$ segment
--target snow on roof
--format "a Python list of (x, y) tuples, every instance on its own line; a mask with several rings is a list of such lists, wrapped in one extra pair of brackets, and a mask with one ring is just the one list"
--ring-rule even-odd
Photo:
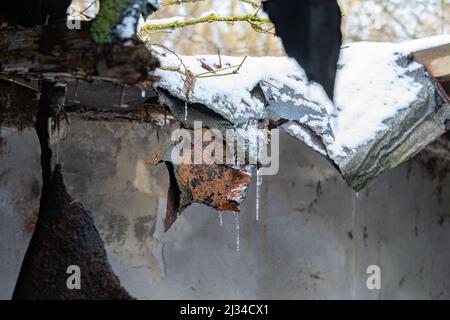
[[(404, 143), (416, 139), (415, 133), (422, 135), (423, 142), (433, 139), (446, 131), (440, 124), (446, 119), (449, 107), (438, 94), (433, 82), (427, 75), (424, 67), (408, 58), (411, 53), (428, 48), (450, 43), (450, 35), (399, 43), (352, 43), (344, 46), (341, 53), (335, 91), (335, 104), (331, 103), (320, 84), (307, 81), (305, 73), (295, 60), (285, 57), (251, 57), (245, 58), (213, 55), (207, 56), (177, 56), (166, 51), (158, 50), (163, 68), (154, 73), (161, 78), (156, 87), (164, 89), (179, 100), (202, 104), (238, 127), (257, 119), (289, 120), (284, 129), (336, 163), (344, 176), (355, 189), (361, 188), (373, 177), (407, 159), (425, 146), (416, 141), (403, 150)], [(184, 68), (196, 75), (196, 83), (186, 100)], [(436, 121), (435, 129), (424, 129), (425, 121)], [(435, 111), (444, 103), (447, 108), (434, 118)], [(254, 92), (257, 88), (261, 89), (264, 99)], [(182, 72), (167, 71), (177, 67)]]
[[(307, 84), (304, 71), (300, 68), (294, 59), (283, 57), (248, 57), (243, 63), (244, 57), (235, 57), (212, 55), (206, 56), (179, 56), (183, 63), (197, 78), (193, 91), (189, 96), (189, 103), (201, 103), (219, 114), (231, 122), (237, 124), (244, 124), (250, 119), (265, 119), (264, 103), (256, 97), (252, 96), (252, 91), (260, 81), (266, 82), (270, 86), (277, 87), (281, 85), (285, 85), (303, 94), (305, 99), (316, 101), (327, 110), (322, 110), (321, 106), (317, 111), (328, 112), (332, 110), (332, 105), (319, 84)], [(186, 96), (183, 92), (185, 76), (177, 72), (156, 69), (155, 75), (161, 78), (157, 86), (166, 89), (179, 99), (186, 100)], [(170, 53), (165, 53), (165, 56), (158, 56), (163, 67), (179, 67), (184, 73), (184, 68), (179, 59)], [(223, 71), (210, 72), (201, 65), (215, 69), (220, 62)], [(287, 95), (281, 98), (288, 100), (294, 100), (292, 96)], [(233, 75), (233, 71), (237, 69), (242, 62), (242, 66)]]
[(405, 61), (399, 64), (402, 59), (406, 59), (412, 53), (427, 48), (450, 43), (450, 36), (439, 36), (426, 39), (397, 44), (389, 43), (373, 43), (367, 42), (353, 43), (343, 47), (339, 64), (343, 67), (337, 72), (335, 101), (337, 108), (336, 116), (332, 122), (333, 131), (335, 135), (335, 142), (329, 147), (329, 151), (335, 156), (342, 156), (346, 154), (346, 149), (355, 150), (361, 145), (374, 138), (378, 132), (388, 129), (384, 121), (393, 116), (400, 110), (410, 106), (417, 98), (423, 86), (410, 74), (423, 67), (419, 63)]

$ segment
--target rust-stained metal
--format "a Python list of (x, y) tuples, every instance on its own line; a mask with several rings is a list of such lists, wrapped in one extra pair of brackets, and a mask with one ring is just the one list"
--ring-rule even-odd
[(191, 202), (202, 203), (221, 211), (228, 211), (239, 212), (239, 204), (243, 197), (246, 189), (252, 180), (249, 173), (242, 169), (236, 169), (227, 165), (221, 165), (213, 164), (211, 165), (180, 165), (175, 168), (179, 188), (181, 192), (180, 205), (185, 206)]
[(220, 211), (225, 211), (240, 212), (240, 204), (244, 199), (248, 187), (251, 181), (251, 175), (245, 169), (239, 169), (226, 165), (219, 164), (205, 165), (183, 164), (181, 165), (169, 165), (168, 169), (172, 178), (170, 183), (167, 210), (165, 224), (165, 230), (167, 231), (181, 212), (193, 203), (202, 203)]
[(251, 182), (251, 175), (254, 167), (250, 165), (206, 164), (194, 164), (188, 163), (174, 164), (168, 156), (174, 145), (170, 144), (157, 151), (147, 160), (147, 164), (154, 165), (164, 162), (169, 172), (170, 180), (170, 184), (168, 192), (168, 196), (166, 216), (164, 224), (166, 232), (175, 221), (179, 215), (192, 203), (201, 203), (220, 211), (240, 212), (240, 204), (244, 200), (248, 187)]

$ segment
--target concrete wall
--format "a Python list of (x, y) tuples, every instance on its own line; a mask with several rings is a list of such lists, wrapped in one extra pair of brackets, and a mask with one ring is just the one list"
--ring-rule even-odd
[[(357, 196), (345, 183), (334, 168), (318, 155), (293, 138), (282, 133), (280, 171), (277, 176), (265, 177), (262, 189), (260, 221), (255, 222), (255, 185), (251, 187), (240, 217), (240, 251), (236, 253), (236, 234), (234, 214), (223, 214), (223, 226), (219, 225), (218, 213), (202, 205), (191, 206), (167, 233), (162, 232), (168, 177), (165, 166), (149, 167), (143, 163), (168, 137), (171, 129), (144, 124), (117, 122), (87, 122), (72, 117), (71, 126), (64, 131), (66, 138), (59, 143), (59, 159), (63, 163), (66, 183), (72, 196), (81, 200), (96, 216), (96, 223), (104, 240), (114, 269), (129, 292), (137, 298), (156, 299), (164, 298), (265, 299), (367, 298), (372, 299), (414, 298), (437, 299), (450, 298), (450, 179), (432, 179), (420, 163), (412, 161), (403, 165), (375, 180)], [(39, 201), (40, 183), (39, 150), (37, 138), (31, 129), (19, 132), (13, 129), (2, 128), (0, 149), (0, 299), (10, 299), (24, 254), (31, 235)], [(366, 286), (366, 268), (373, 264), (381, 266), (381, 290), (369, 291)]]

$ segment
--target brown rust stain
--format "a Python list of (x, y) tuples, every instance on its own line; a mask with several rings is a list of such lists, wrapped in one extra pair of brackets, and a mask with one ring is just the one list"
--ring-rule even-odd
[(26, 233), (31, 235), (34, 232), (35, 226), (37, 219), (38, 213), (38, 209), (36, 208), (37, 209), (33, 209), (32, 214), (24, 218), (24, 228), (26, 232)]
[(164, 158), (164, 148), (159, 150), (150, 156), (146, 162), (146, 164), (148, 164), (152, 166), (157, 165), (162, 162), (163, 156)]

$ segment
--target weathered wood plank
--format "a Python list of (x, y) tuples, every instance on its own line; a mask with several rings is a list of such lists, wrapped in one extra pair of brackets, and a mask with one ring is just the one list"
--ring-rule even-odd
[(417, 52), (413, 55), (414, 60), (424, 65), (430, 75), (440, 81), (444, 82), (450, 80), (450, 44), (440, 46), (424, 50)]
[(157, 60), (143, 43), (137, 40), (118, 41), (112, 44), (99, 45), (92, 40), (89, 29), (90, 24), (82, 24), (81, 30), (69, 30), (65, 24), (52, 24), (31, 28), (10, 27), (0, 29), (0, 72), (8, 74), (18, 74), (24, 76), (44, 76), (48, 74), (58, 77), (75, 77), (87, 79), (94, 77), (107, 79), (128, 84), (135, 84), (149, 79), (148, 73), (159, 65)]
[[(158, 101), (155, 92), (143, 84), (128, 86), (122, 91), (122, 86), (108, 81), (96, 80), (91, 82), (81, 81), (77, 82), (71, 79), (65, 81), (67, 88), (65, 111), (70, 114), (75, 113), (85, 119), (103, 121), (133, 121), (159, 123), (170, 122), (173, 118)], [(38, 85), (38, 81), (27, 81), (16, 78), (14, 82), (0, 79), (0, 125), (16, 127), (20, 129), (34, 126), (36, 120)]]

